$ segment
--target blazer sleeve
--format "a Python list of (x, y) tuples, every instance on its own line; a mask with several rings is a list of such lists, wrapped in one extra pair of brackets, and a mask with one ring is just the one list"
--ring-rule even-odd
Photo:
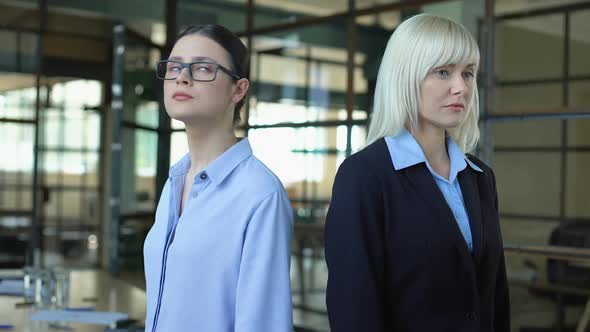
[[(509, 289), (506, 270), (504, 252), (502, 248), (500, 263), (499, 261), (497, 278), (496, 279), (496, 283), (494, 319), (494, 330), (499, 332), (502, 331), (510, 331), (510, 308)], [(496, 183), (494, 174), (490, 168), (491, 181), (496, 210), (498, 211), (498, 200), (496, 188)]]
[(377, 332), (385, 330), (384, 279), (384, 246), (382, 226), (383, 222), (383, 201), (379, 181), (367, 169), (367, 165), (359, 164), (360, 159), (349, 159), (340, 166), (335, 179), (331, 201), (327, 215), (325, 234), (325, 250), (328, 269), (328, 277), (326, 301), (330, 325), (333, 332), (372, 331)]

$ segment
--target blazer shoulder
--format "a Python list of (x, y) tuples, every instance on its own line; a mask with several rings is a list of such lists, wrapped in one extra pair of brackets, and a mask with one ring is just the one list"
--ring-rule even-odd
[(477, 166), (483, 170), (485, 174), (493, 174), (492, 168), (488, 166), (488, 165), (478, 158), (471, 154), (466, 154), (466, 157)]
[(476, 157), (470, 154), (465, 155), (468, 157), (470, 161), (483, 170), (484, 175), (484, 179), (485, 179), (494, 195), (497, 195), (496, 190), (496, 181), (494, 173), (491, 167), (490, 167), (482, 161)]
[(340, 168), (351, 169), (361, 169), (367, 171), (369, 170), (374, 173), (379, 173), (389, 168), (387, 167), (393, 167), (392, 164), (390, 154), (384, 139), (382, 138), (365, 147), (344, 160)]

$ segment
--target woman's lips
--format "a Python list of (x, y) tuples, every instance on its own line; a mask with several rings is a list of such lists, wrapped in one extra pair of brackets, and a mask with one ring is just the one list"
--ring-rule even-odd
[(464, 108), (464, 104), (458, 103), (453, 103), (455, 104), (450, 104), (445, 107), (455, 110), (463, 110)]
[(180, 101), (184, 101), (188, 100), (193, 99), (193, 97), (187, 94), (183, 93), (174, 93), (172, 97), (175, 100)]

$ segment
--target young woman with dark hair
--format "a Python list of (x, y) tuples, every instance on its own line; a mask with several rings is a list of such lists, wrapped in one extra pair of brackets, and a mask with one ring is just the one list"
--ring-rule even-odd
[(158, 62), (157, 77), (163, 80), (164, 102), (167, 114), (185, 124), (189, 149), (189, 153), (171, 168), (157, 208), (156, 219), (145, 241), (144, 254), (147, 296), (146, 331), (195, 331), (260, 332), (292, 331), (292, 314), (289, 269), (293, 215), (287, 194), (278, 178), (254, 156), (247, 138), (238, 139), (233, 131), (249, 87), (248, 72), (248, 52), (243, 43), (233, 33), (218, 25), (191, 26), (180, 34), (168, 59)]

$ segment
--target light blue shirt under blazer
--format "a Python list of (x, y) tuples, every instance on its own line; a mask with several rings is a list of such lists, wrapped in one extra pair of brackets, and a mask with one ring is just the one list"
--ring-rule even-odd
[(187, 204), (179, 219), (179, 211), (184, 180), (190, 165), (190, 158), (188, 154), (170, 169), (169, 178), (163, 190), (157, 209), (155, 222), (147, 236), (144, 245), (144, 254), (147, 300), (145, 332), (165, 332), (188, 331), (211, 332), (292, 332), (292, 309), (290, 283), (290, 249), (293, 225), (293, 215), (289, 199), (280, 181), (263, 163), (253, 156), (249, 141), (245, 137), (210, 164), (195, 177)]
[(480, 168), (471, 162), (464, 154), (452, 138), (448, 134), (446, 139), (447, 151), (451, 165), (449, 178), (448, 180), (436, 173), (429, 164), (420, 146), (413, 136), (405, 127), (399, 134), (393, 137), (389, 136), (385, 138), (395, 170), (400, 170), (424, 162), (432, 175), (438, 187), (442, 193), (455, 218), (469, 250), (472, 252), (473, 248), (472, 235), (462, 193), (457, 175), (469, 165), (473, 169), (480, 172), (483, 172)]

